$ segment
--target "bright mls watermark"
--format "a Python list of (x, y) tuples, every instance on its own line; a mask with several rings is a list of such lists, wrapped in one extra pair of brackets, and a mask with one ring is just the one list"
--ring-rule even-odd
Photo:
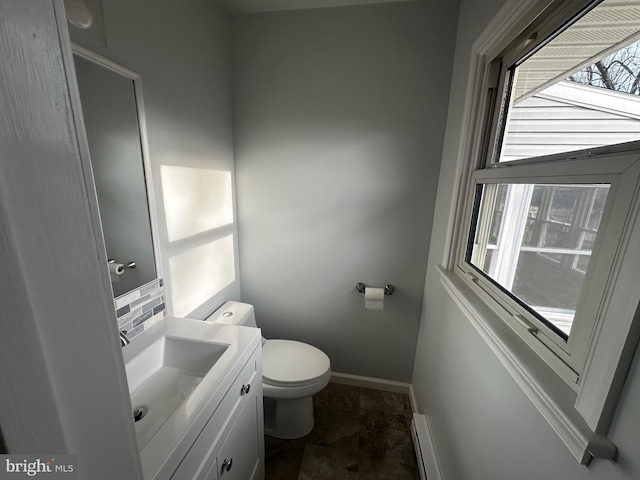
[(0, 455), (0, 480), (34, 479), (45, 478), (49, 480), (77, 480), (78, 476), (77, 469), (77, 455), (39, 454), (11, 454), (9, 455)]

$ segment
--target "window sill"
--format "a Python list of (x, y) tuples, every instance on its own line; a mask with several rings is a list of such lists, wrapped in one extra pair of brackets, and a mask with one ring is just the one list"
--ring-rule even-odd
[(507, 371), (565, 444), (580, 464), (588, 464), (592, 458), (615, 459), (616, 447), (606, 436), (593, 432), (574, 407), (578, 394), (563, 380), (505, 324), (477, 294), (454, 272), (438, 266), (441, 282), (443, 286)]

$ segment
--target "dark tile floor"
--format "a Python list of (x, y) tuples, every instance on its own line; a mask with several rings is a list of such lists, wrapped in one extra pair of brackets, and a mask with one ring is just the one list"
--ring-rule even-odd
[(294, 440), (282, 440), (265, 436), (266, 480), (408, 480), (419, 479), (414, 449), (410, 432), (411, 410), (408, 395), (331, 383), (325, 389), (314, 397), (315, 421), (314, 430), (307, 436)]

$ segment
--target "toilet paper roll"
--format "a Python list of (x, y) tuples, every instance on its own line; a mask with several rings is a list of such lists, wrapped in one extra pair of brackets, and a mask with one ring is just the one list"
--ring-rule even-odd
[(378, 311), (383, 311), (384, 295), (384, 288), (377, 288), (365, 287), (365, 309), (369, 310)]
[(111, 275), (121, 275), (123, 274), (125, 269), (123, 264), (119, 263), (109, 263), (109, 270)]

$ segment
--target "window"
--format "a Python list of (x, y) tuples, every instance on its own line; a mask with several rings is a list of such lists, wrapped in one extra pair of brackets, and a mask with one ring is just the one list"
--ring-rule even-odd
[[(457, 273), (457, 281), (443, 270), (443, 282), (491, 346), (581, 463), (587, 463), (591, 457), (611, 457), (613, 446), (604, 438), (628, 360), (629, 348), (637, 339), (632, 328), (640, 297), (629, 282), (639, 276), (630, 265), (640, 259), (630, 239), (640, 237), (637, 221), (640, 203), (640, 3), (608, 1), (538, 2), (529, 10), (518, 2), (509, 2), (476, 45), (468, 108), (469, 117), (461, 170), (468, 173), (461, 186), (448, 270)], [(540, 360), (521, 354), (500, 325), (506, 325)], [(552, 369), (556, 379), (547, 375), (540, 364)]]
[(630, 210), (640, 170), (640, 152), (634, 153), (592, 154), (586, 159), (568, 159), (561, 157), (507, 167), (493, 167), (478, 169), (473, 173), (468, 201), (471, 205), (466, 225), (467, 241), (461, 244), (457, 268), (496, 303), (507, 315), (507, 321), (571, 386), (578, 385), (588, 354), (587, 342), (596, 326), (600, 307), (607, 285), (602, 280), (611, 276), (613, 256), (625, 225), (626, 216), (612, 216), (611, 212), (626, 212)]
[(477, 186), (476, 208), (474, 212), (473, 239), (469, 243), (465, 261), (484, 274), (492, 283), (508, 293), (510, 297), (564, 340), (568, 339), (580, 296), (610, 184), (498, 184), (484, 183)]
[(165, 256), (168, 262), (170, 282), (167, 286), (170, 300), (170, 311), (176, 316), (203, 317), (228, 296), (229, 289), (237, 287), (237, 246), (231, 171), (227, 168), (222, 170), (172, 165), (162, 165), (160, 169), (166, 222), (167, 243)]

